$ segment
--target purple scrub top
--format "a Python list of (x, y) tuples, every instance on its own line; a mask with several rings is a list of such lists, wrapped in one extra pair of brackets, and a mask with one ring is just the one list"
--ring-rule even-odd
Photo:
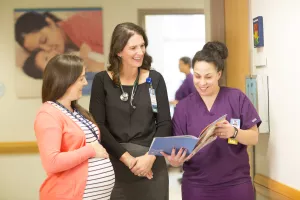
[(189, 95), (190, 94), (196, 91), (193, 81), (193, 73), (192, 75), (191, 73), (187, 75), (185, 80), (184, 80), (182, 84), (176, 92), (175, 95), (175, 99), (179, 101), (183, 99)]
[[(195, 92), (184, 99), (177, 104), (173, 118), (173, 127), (174, 135), (193, 135), (198, 137), (201, 131), (209, 124), (223, 115), (227, 113), (227, 119), (230, 123), (230, 119), (240, 119), (240, 128), (244, 130), (251, 128), (255, 125), (260, 126), (261, 120), (256, 110), (250, 101), (244, 93), (237, 89), (225, 87), (221, 87), (214, 103), (210, 111), (208, 110), (199, 94)], [(197, 153), (189, 161), (185, 162), (184, 167), (183, 183), (191, 184), (203, 187), (220, 188), (243, 183), (251, 180), (250, 175), (250, 169), (247, 151), (247, 146), (242, 144), (235, 145), (229, 144), (227, 140), (218, 138), (215, 141), (205, 147)]]

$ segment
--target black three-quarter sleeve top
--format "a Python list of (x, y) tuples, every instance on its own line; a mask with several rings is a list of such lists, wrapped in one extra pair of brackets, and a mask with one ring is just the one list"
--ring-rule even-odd
[(161, 137), (170, 136), (172, 133), (172, 128), (169, 104), (165, 82), (162, 76), (159, 72), (150, 69), (149, 77), (152, 77), (152, 85), (155, 90), (158, 109), (158, 113), (153, 113), (151, 103), (149, 91), (149, 84), (145, 83), (139, 84), (135, 93), (133, 103), (137, 107), (134, 109), (130, 104), (130, 97), (133, 86), (123, 86), (124, 91), (129, 94), (128, 102), (121, 101), (120, 96), (122, 93), (120, 87), (116, 86), (108, 75), (106, 71), (99, 72), (94, 78), (92, 86), (89, 109), (101, 131), (101, 135), (102, 145), (107, 149), (108, 153), (119, 159), (126, 151), (119, 143), (134, 143), (140, 145), (149, 147), (154, 137)]

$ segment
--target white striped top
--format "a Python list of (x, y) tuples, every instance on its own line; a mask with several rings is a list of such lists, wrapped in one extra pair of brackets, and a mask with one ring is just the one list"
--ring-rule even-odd
[[(111, 193), (115, 183), (115, 176), (113, 168), (111, 163), (109, 159), (97, 158), (90, 158), (88, 161), (88, 172), (87, 181), (83, 196), (83, 200), (110, 200)], [(50, 102), (50, 103), (72, 119), (75, 123), (79, 125), (84, 132), (86, 137), (86, 143), (91, 143), (97, 139), (91, 131), (88, 126), (89, 126), (90, 126), (98, 136), (99, 131), (94, 123), (84, 118), (75, 110), (72, 114), (62, 107), (54, 102)], [(88, 123), (87, 127), (86, 123)]]

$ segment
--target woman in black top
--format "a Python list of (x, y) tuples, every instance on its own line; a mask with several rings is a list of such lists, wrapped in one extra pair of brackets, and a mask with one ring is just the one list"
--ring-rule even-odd
[(154, 137), (162, 137), (171, 135), (172, 129), (170, 113), (166, 86), (162, 75), (154, 70), (150, 70), (152, 59), (146, 52), (148, 41), (144, 30), (140, 27), (132, 23), (123, 23), (116, 26), (112, 36), (109, 57), (109, 64), (108, 71), (101, 72), (96, 75), (93, 82), (90, 103), (90, 111), (95, 119), (101, 131), (101, 137), (103, 145), (111, 156), (111, 161), (115, 170), (116, 182), (111, 198), (113, 200), (153, 200), (168, 200), (168, 174), (166, 164), (163, 157), (157, 157), (147, 154), (148, 150)]

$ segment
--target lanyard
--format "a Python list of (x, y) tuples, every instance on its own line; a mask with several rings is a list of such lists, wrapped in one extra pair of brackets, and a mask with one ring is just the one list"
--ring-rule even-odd
[(82, 123), (91, 131), (98, 141), (100, 144), (100, 141), (98, 140), (98, 136), (94, 129), (93, 128), (88, 122), (86, 118), (76, 109), (73, 110), (76, 111), (81, 118), (79, 118), (64, 106), (58, 102), (56, 101), (55, 103), (61, 107), (66, 111), (72, 116), (74, 117)]

